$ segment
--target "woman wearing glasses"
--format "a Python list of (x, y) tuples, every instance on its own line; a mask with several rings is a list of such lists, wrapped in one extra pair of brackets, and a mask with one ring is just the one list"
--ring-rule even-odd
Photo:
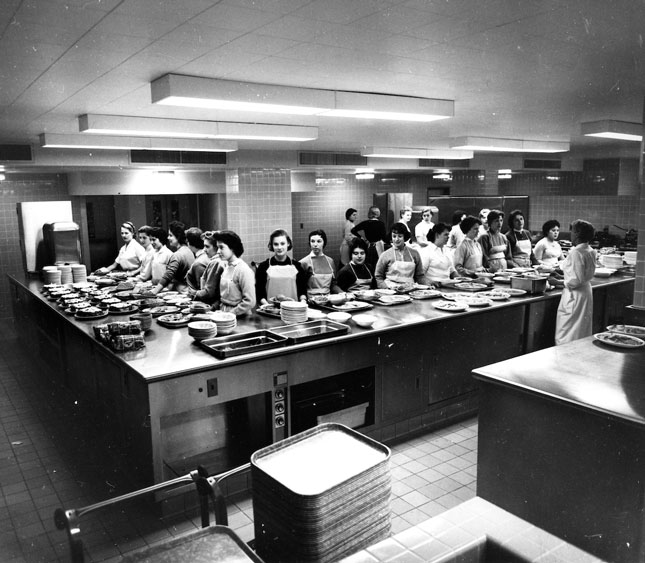
[(343, 292), (367, 290), (376, 288), (376, 281), (373, 270), (367, 265), (366, 260), (368, 248), (368, 243), (359, 237), (351, 241), (349, 246), (350, 262), (339, 271), (337, 278), (337, 285)]

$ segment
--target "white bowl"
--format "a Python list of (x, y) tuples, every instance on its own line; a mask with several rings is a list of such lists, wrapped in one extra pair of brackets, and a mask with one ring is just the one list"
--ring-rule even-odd
[(352, 318), (352, 315), (345, 312), (335, 311), (327, 314), (327, 318), (330, 320), (341, 323), (347, 322), (348, 320)]
[(366, 314), (358, 314), (353, 316), (353, 321), (359, 326), (365, 328), (370, 328), (375, 323), (377, 319), (374, 315)]

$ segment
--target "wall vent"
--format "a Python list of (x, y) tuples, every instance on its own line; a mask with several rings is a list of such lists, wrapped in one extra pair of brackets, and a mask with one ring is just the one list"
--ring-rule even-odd
[(523, 159), (523, 169), (543, 169), (552, 170), (557, 169), (557, 170), (561, 169), (562, 164), (560, 160), (550, 159)]
[(470, 168), (470, 159), (430, 159), (419, 159), (419, 167), (438, 168)]
[(322, 152), (302, 151), (298, 153), (298, 162), (300, 166), (343, 166), (348, 167), (363, 166), (367, 166), (367, 157), (362, 156), (358, 153), (342, 153)]
[(33, 161), (32, 150), (31, 145), (0, 144), (0, 161), (16, 161), (18, 162)]
[(185, 164), (207, 164), (214, 165), (227, 163), (226, 153), (220, 152), (194, 151), (178, 151), (156, 150), (130, 150), (130, 162), (134, 164), (174, 164), (178, 165)]

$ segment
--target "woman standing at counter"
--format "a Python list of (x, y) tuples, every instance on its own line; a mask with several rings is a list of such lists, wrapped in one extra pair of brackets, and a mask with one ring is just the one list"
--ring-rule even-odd
[(362, 238), (355, 238), (350, 244), (350, 251), (351, 259), (349, 263), (341, 269), (338, 273), (337, 285), (343, 292), (367, 290), (376, 288), (376, 281), (372, 268), (366, 264), (366, 258), (368, 249), (368, 245)]
[(201, 237), (203, 241), (203, 250), (209, 261), (199, 281), (199, 289), (195, 290), (189, 287), (186, 293), (195, 300), (207, 303), (212, 305), (219, 297), (219, 284), (222, 271), (220, 267), (221, 263), (218, 253), (215, 236), (217, 235), (217, 231), (207, 231), (202, 233)]
[(554, 219), (543, 223), (542, 230), (544, 237), (537, 242), (534, 249), (534, 256), (541, 264), (552, 267), (557, 266), (559, 260), (563, 258), (563, 253), (559, 243), (557, 241), (560, 230), (560, 223)]
[(126, 221), (121, 225), (120, 234), (125, 244), (120, 249), (118, 255), (113, 263), (106, 267), (100, 268), (96, 273), (100, 275), (104, 275), (118, 268), (124, 271), (131, 276), (138, 274), (140, 270), (141, 265), (146, 253), (144, 249), (135, 238), (136, 230), (134, 225), (131, 221)]
[(424, 207), (421, 212), (422, 216), (422, 220), (415, 226), (415, 238), (418, 245), (425, 248), (429, 241), (428, 235), (434, 224), (432, 220), (433, 213), (431, 207)]
[(256, 291), (257, 303), (264, 305), (268, 304), (268, 300), (274, 297), (289, 298), (296, 300), (306, 301), (307, 285), (307, 275), (299, 262), (290, 258), (287, 253), (292, 249), (292, 242), (287, 232), (281, 228), (271, 232), (268, 248), (274, 253), (272, 257), (259, 264), (256, 273)]
[(472, 216), (468, 216), (460, 222), (460, 227), (465, 237), (455, 252), (453, 259), (454, 266), (459, 274), (463, 276), (476, 277), (478, 271), (483, 271), (483, 255), (481, 245), (475, 240), (479, 233), (479, 228), (482, 222), (476, 217)]
[(352, 234), (352, 230), (357, 217), (357, 210), (352, 208), (348, 208), (345, 213), (346, 220), (343, 233), (343, 239), (340, 248), (340, 263), (341, 267), (348, 264), (351, 258), (350, 253), (349, 246), (352, 240), (357, 236)]
[(391, 233), (392, 247), (387, 250), (380, 256), (375, 269), (375, 275), (378, 288), (385, 289), (392, 288), (402, 284), (412, 283), (416, 282), (420, 283), (423, 277), (423, 270), (421, 258), (417, 250), (406, 245), (410, 237), (410, 232), (405, 224), (395, 223), (392, 227)]
[(450, 226), (445, 223), (438, 223), (433, 226), (428, 235), (429, 239), (427, 246), (423, 247), (419, 250), (423, 266), (424, 276), (421, 283), (428, 285), (441, 285), (442, 282), (448, 281), (457, 275), (449, 252), (446, 248), (446, 244), (448, 240), (450, 231)]
[(186, 275), (195, 258), (193, 253), (186, 245), (185, 225), (182, 222), (174, 221), (169, 224), (168, 231), (168, 242), (171, 248), (175, 249), (166, 268), (166, 270), (159, 282), (152, 290), (152, 294), (157, 294), (165, 288), (170, 287), (179, 291), (183, 291), (187, 288), (185, 280)]
[(524, 228), (525, 220), (522, 210), (516, 209), (510, 213), (508, 222), (509, 228), (506, 234), (511, 246), (512, 258), (515, 266), (520, 267), (530, 267), (539, 264), (533, 253), (531, 235), (529, 231)]
[(309, 242), (311, 250), (310, 254), (300, 260), (300, 264), (308, 276), (307, 283), (307, 296), (310, 298), (321, 295), (327, 295), (333, 291), (336, 285), (336, 268), (333, 260), (324, 254), (324, 249), (327, 243), (327, 236), (324, 230), (318, 229), (309, 233)]
[(369, 247), (366, 262), (373, 268), (376, 264), (380, 255), (383, 251), (386, 240), (386, 227), (380, 219), (380, 209), (376, 206), (371, 206), (368, 212), (368, 219), (355, 226), (351, 231), (351, 233), (362, 238), (367, 242)]
[(593, 331), (593, 296), (590, 282), (595, 272), (596, 252), (588, 245), (595, 235), (595, 229), (591, 223), (581, 220), (577, 220), (572, 224), (571, 235), (573, 248), (569, 252), (567, 257), (562, 266), (564, 274), (564, 287), (557, 313), (556, 322), (555, 341), (556, 345), (562, 344), (591, 335)]
[(489, 228), (487, 232), (479, 237), (478, 241), (482, 249), (482, 259), (483, 267), (492, 272), (504, 271), (509, 267), (513, 267), (510, 243), (505, 235), (501, 233), (501, 229), (504, 216), (504, 212), (497, 210), (491, 210), (488, 215), (487, 219)]
[(460, 223), (467, 215), (464, 211), (459, 209), (452, 213), (452, 225), (446, 247), (454, 256), (454, 253), (463, 240), (465, 236), (460, 227)]

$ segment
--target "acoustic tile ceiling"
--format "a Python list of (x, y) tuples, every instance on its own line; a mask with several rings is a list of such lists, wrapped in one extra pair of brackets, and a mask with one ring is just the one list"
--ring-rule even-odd
[[(0, 9), (0, 143), (37, 143), (39, 134), (78, 134), (78, 116), (88, 114), (288, 124), (318, 127), (318, 140), (287, 144), (273, 141), (239, 140), (239, 150), (262, 149), (340, 151), (360, 152), (364, 147), (448, 148), (451, 138), (469, 136), (571, 142), (572, 155), (600, 154), (638, 157), (640, 143), (581, 137), (581, 122), (609, 119), (642, 123), (645, 88), (645, 2), (630, 0), (49, 0), (1, 0)], [(454, 100), (454, 117), (428, 124), (265, 114), (154, 105), (151, 101), (150, 82), (167, 73), (321, 89), (359, 91)]]

